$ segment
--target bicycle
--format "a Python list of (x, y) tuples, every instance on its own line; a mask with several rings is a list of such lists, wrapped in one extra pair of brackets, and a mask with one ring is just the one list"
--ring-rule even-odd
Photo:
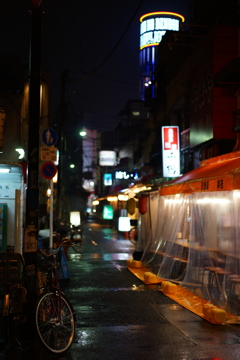
[[(77, 239), (74, 240), (65, 238), (59, 247), (53, 250), (39, 250), (38, 269), (39, 272), (47, 276), (43, 277), (42, 286), (38, 289), (41, 293), (37, 300), (35, 314), (35, 323), (37, 331), (37, 335), (42, 345), (49, 351), (55, 354), (60, 354), (66, 352), (72, 344), (75, 334), (75, 325), (76, 319), (74, 310), (68, 298), (63, 293), (60, 288), (58, 277), (59, 254), (62, 247), (67, 245), (70, 246), (76, 250), (80, 251), (81, 249), (81, 240)], [(77, 243), (80, 244), (78, 247)]]
[(82, 236), (83, 230), (81, 226), (82, 225), (77, 226), (71, 225), (70, 232), (70, 239), (74, 241), (77, 240), (78, 240), (80, 245), (77, 246), (77, 249), (74, 248), (74, 246), (71, 247), (76, 251), (78, 252), (80, 251), (79, 249), (81, 245), (82, 247)]

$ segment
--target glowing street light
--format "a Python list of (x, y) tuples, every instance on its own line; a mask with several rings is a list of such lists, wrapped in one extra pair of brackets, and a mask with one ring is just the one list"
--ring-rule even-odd
[(86, 134), (87, 134), (85, 130), (80, 130), (79, 135), (82, 137), (86, 136)]

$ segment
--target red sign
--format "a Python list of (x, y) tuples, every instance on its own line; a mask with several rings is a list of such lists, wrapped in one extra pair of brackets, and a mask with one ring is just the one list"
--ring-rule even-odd
[(163, 172), (163, 176), (166, 177), (176, 177), (180, 175), (180, 162), (179, 139), (179, 127), (177, 126), (163, 126), (162, 129), (162, 146)]
[(164, 137), (163, 138), (163, 142), (164, 150), (178, 150), (178, 127), (174, 127), (164, 127), (163, 130)]
[(43, 163), (40, 170), (43, 177), (47, 179), (51, 179), (55, 176), (57, 172), (57, 167), (53, 164), (55, 163), (50, 162), (47, 162)]

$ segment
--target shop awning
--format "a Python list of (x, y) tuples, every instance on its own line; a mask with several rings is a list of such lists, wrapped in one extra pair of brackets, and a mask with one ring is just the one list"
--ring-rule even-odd
[(160, 190), (160, 195), (167, 195), (181, 193), (190, 193), (200, 191), (222, 191), (227, 190), (240, 189), (240, 151), (231, 153), (206, 160), (201, 163), (200, 167), (180, 177), (173, 180), (167, 184), (163, 186)]

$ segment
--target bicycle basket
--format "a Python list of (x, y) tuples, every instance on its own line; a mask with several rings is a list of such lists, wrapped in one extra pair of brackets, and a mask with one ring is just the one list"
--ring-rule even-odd
[(37, 266), (40, 272), (46, 272), (52, 269), (53, 268), (53, 264), (51, 260), (51, 259), (45, 257), (41, 254), (39, 254), (38, 257), (37, 262)]
[(0, 253), (0, 282), (1, 284), (12, 283), (22, 283), (23, 281), (23, 272), (25, 265), (24, 259), (20, 253), (13, 253), (4, 252)]
[[(39, 271), (43, 272), (47, 272), (53, 269), (54, 268), (54, 264), (55, 260), (53, 256), (48, 257), (48, 258), (45, 256), (40, 252), (38, 254), (38, 258), (37, 262)], [(60, 267), (61, 259), (61, 252), (58, 252), (57, 256), (56, 254), (56, 259), (58, 268)]]

